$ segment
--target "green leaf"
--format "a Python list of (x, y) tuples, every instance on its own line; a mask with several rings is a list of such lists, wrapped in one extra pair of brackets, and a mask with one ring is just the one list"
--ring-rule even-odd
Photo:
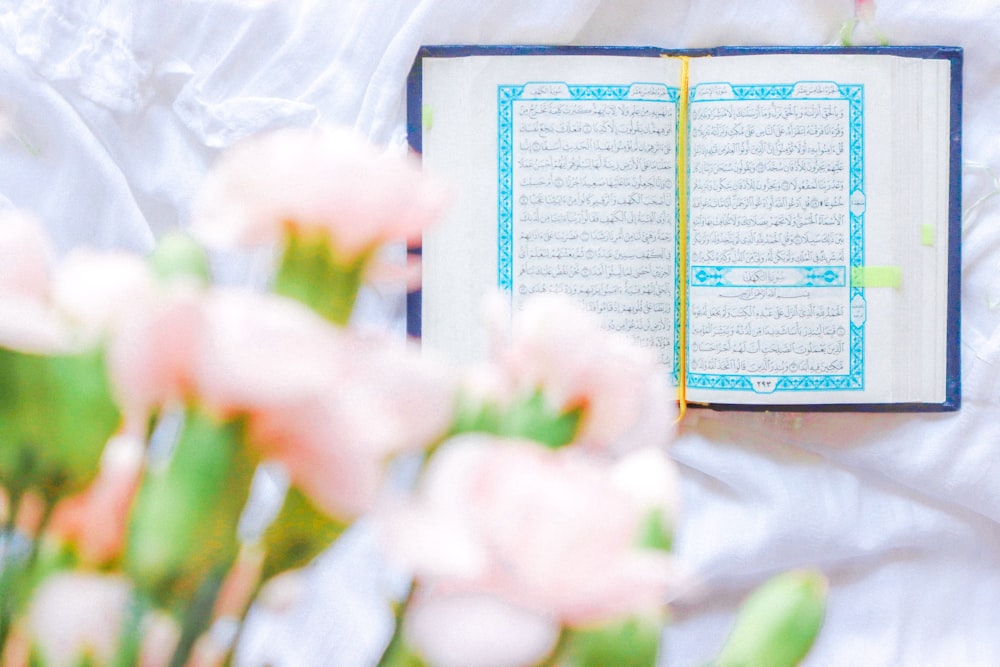
[(799, 664), (809, 651), (822, 625), (828, 584), (826, 578), (819, 572), (811, 570), (796, 570), (777, 575), (752, 592), (741, 607), (733, 628), (717, 662), (717, 667), (791, 667)]
[(556, 656), (556, 664), (562, 664), (559, 660), (574, 667), (651, 667), (655, 665), (661, 637), (662, 619), (657, 615), (624, 619), (593, 629), (566, 629), (562, 638), (560, 656)]
[(254, 465), (241, 445), (243, 429), (240, 421), (221, 423), (195, 410), (187, 410), (185, 423), (168, 461), (151, 461), (134, 503), (129, 523), (124, 567), (143, 593), (150, 596), (154, 603), (165, 608), (191, 598), (207, 576), (218, 567), (229, 567), (238, 551), (237, 524), (249, 494)]
[(346, 325), (350, 318), (371, 253), (362, 253), (360, 257), (348, 262), (338, 262), (334, 256), (331, 237), (328, 232), (321, 230), (292, 231), (286, 234), (284, 248), (274, 286), (274, 292), (296, 300), (308, 306), (329, 321), (340, 326)]

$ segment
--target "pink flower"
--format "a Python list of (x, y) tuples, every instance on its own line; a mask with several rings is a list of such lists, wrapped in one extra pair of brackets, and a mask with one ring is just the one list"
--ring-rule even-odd
[(115, 652), (127, 602), (130, 592), (130, 585), (124, 577), (113, 575), (89, 574), (70, 572), (59, 572), (46, 577), (35, 591), (28, 614), (29, 633), (46, 667), (76, 667), (85, 656), (90, 656), (90, 665), (110, 665)]
[(343, 334), (306, 307), (289, 299), (245, 290), (218, 288), (204, 293), (201, 299), (201, 327), (196, 347), (190, 350), (195, 389), (198, 399), (211, 410), (225, 417), (237, 414), (290, 407), (321, 394), (336, 381), (334, 365), (341, 353)]
[(422, 592), (412, 599), (406, 618), (406, 637), (414, 649), (431, 665), (438, 667), (517, 667), (539, 663), (552, 651), (558, 640), (560, 627), (553, 619), (513, 606), (493, 596), (472, 593), (450, 594), (433, 591), (428, 593)]
[(222, 420), (246, 416), (249, 440), (262, 457), (283, 463), (294, 482), (322, 509), (337, 517), (352, 518), (369, 508), (380, 486), (387, 458), (397, 452), (426, 446), (441, 436), (450, 423), (453, 391), (445, 373), (413, 350), (361, 338), (332, 326), (302, 304), (276, 296), (232, 289), (218, 289), (197, 293), (173, 292), (124, 318), (109, 348), (109, 364), (132, 423), (142, 422), (152, 413), (174, 401), (202, 407)]
[(421, 172), (413, 161), (379, 151), (351, 132), (340, 129), (286, 129), (252, 138), (231, 148), (212, 169), (195, 208), (193, 231), (212, 246), (275, 245), (287, 231), (322, 229), (330, 233), (335, 259), (347, 263), (368, 253), (384, 243), (415, 238), (442, 212), (446, 199), (444, 190)]
[(454, 409), (452, 382), (444, 369), (412, 349), (387, 342), (343, 335), (335, 361), (329, 365), (325, 389), (313, 397), (280, 410), (261, 411), (250, 418), (250, 438), (265, 456), (279, 461), (287, 468), (293, 482), (305, 491), (321, 509), (334, 516), (353, 519), (371, 508), (377, 498), (389, 457), (400, 452), (424, 448), (441, 438), (450, 425)]
[[(380, 518), (381, 533), (389, 553), (414, 571), (421, 596), (414, 613), (450, 614), (455, 605), (481, 608), (480, 595), (494, 600), (482, 614), (454, 614), (456, 623), (478, 624), (483, 614), (503, 615), (510, 621), (504, 628), (524, 627), (525, 641), (534, 646), (544, 645), (542, 627), (594, 625), (627, 616), (659, 611), (681, 578), (671, 557), (666, 552), (637, 546), (643, 524), (651, 508), (649, 497), (622, 490), (615, 467), (571, 449), (549, 450), (534, 443), (463, 435), (444, 444), (431, 459), (414, 502), (388, 510)], [(449, 640), (419, 620), (405, 630), (413, 645), (427, 647)], [(458, 625), (450, 635), (481, 632), (481, 628)], [(453, 651), (454, 643), (440, 650)], [(447, 664), (464, 664), (461, 658)]]
[(857, 18), (863, 21), (870, 21), (874, 18), (875, 10), (875, 5), (874, 0), (854, 0), (854, 13)]
[(24, 352), (43, 353), (72, 353), (98, 345), (122, 309), (134, 301), (138, 295), (149, 290), (153, 279), (144, 263), (138, 258), (124, 253), (77, 249), (56, 265), (48, 235), (36, 220), (21, 214), (6, 214), (0, 217), (0, 295), (0, 345)]
[(0, 215), (0, 346), (24, 352), (43, 353), (64, 348), (67, 343), (62, 323), (47, 303), (54, 255), (50, 240), (38, 221), (25, 214), (8, 212)]
[(199, 293), (184, 288), (170, 293), (156, 293), (149, 298), (136, 301), (117, 323), (108, 343), (107, 358), (109, 374), (125, 419), (126, 428), (143, 437), (150, 417), (161, 407), (181, 403), (194, 391), (194, 365), (204, 318)]
[(111, 374), (127, 413), (142, 421), (163, 407), (179, 403), (199, 403), (223, 419), (268, 407), (276, 409), (320, 393), (330, 382), (330, 363), (339, 342), (338, 332), (305, 307), (288, 299), (236, 289), (199, 290), (183, 286), (162, 289), (150, 299), (137, 303), (121, 319), (110, 340), (108, 355)]
[(54, 255), (50, 240), (39, 222), (27, 214), (15, 212), (0, 213), (0, 274), (0, 297), (18, 296), (41, 300), (47, 296)]
[[(47, 576), (34, 591), (27, 616), (27, 631), (37, 656), (46, 667), (74, 667), (84, 661), (92, 666), (112, 665), (132, 588), (130, 582), (121, 575), (62, 571)], [(180, 636), (180, 629), (175, 621), (162, 612), (154, 611), (142, 618), (142, 639), (140, 648), (139, 667), (166, 667)]]
[(78, 248), (70, 252), (56, 267), (50, 290), (52, 304), (73, 330), (78, 338), (86, 342), (98, 341), (114, 326), (122, 313), (132, 307), (138, 299), (149, 298), (157, 287), (156, 280), (146, 263), (138, 256), (122, 251), (103, 251), (87, 248)]
[[(582, 420), (575, 439), (584, 446), (622, 450), (635, 446), (661, 444), (669, 439), (676, 414), (675, 398), (666, 386), (666, 372), (656, 361), (654, 353), (621, 334), (603, 329), (598, 318), (567, 297), (560, 295), (538, 295), (527, 302), (522, 311), (514, 315), (510, 328), (509, 342), (498, 344), (496, 354), (500, 374), (506, 378), (508, 396), (525, 396), (540, 390), (553, 410), (563, 412), (581, 409)], [(503, 320), (494, 312), (494, 330), (504, 330)]]

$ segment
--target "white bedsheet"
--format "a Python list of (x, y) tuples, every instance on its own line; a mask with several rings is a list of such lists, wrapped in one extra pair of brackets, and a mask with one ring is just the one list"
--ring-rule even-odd
[[(33, 209), (49, 224), (63, 250), (81, 242), (148, 250), (157, 234), (186, 224), (191, 196), (216, 152), (244, 135), (277, 126), (335, 122), (353, 125), (376, 141), (404, 148), (404, 79), (421, 43), (514, 43), (646, 44), (680, 48), (729, 44), (820, 44), (833, 42), (854, 8), (850, 0), (296, 0), (249, 4), (202, 0), (0, 0), (0, 111), (9, 127), (0, 141), (0, 206)], [(965, 47), (962, 336), (963, 407), (959, 413), (940, 415), (719, 414), (694, 410), (673, 453), (682, 465), (685, 511), (677, 546), (705, 583), (699, 593), (677, 603), (675, 622), (664, 633), (663, 664), (704, 665), (721, 643), (740, 596), (772, 573), (797, 566), (820, 565), (831, 578), (828, 618), (808, 665), (1000, 665), (1000, 526), (1000, 198), (993, 172), (1000, 173), (1000, 7), (992, 0), (876, 0), (876, 24), (894, 44), (957, 44)], [(394, 582), (352, 567), (368, 558), (364, 529), (323, 562), (351, 574), (347, 581), (327, 577), (310, 595), (337, 597), (340, 607), (303, 625), (296, 620), (276, 621), (257, 634), (256, 653), (293, 650), (285, 664), (360, 665), (385, 630), (384, 608), (376, 601)], [(295, 626), (308, 631), (306, 639), (289, 639)]]

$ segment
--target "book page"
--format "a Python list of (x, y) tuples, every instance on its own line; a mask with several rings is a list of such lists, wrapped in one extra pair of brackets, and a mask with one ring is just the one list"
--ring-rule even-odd
[(533, 293), (567, 293), (599, 315), (608, 328), (625, 331), (642, 343), (657, 349), (667, 373), (673, 374), (676, 362), (676, 230), (677, 62), (661, 58), (569, 55), (424, 59), (424, 105), (433, 109), (433, 126), (423, 128), (424, 166), (457, 185), (458, 204), (443, 225), (426, 235), (424, 245), (423, 344), (464, 360), (482, 357), (486, 337), (479, 322), (482, 295), (500, 289), (516, 311)]
[[(946, 267), (946, 250), (919, 247), (921, 220), (947, 228), (947, 211), (933, 201), (928, 211), (902, 210), (897, 192), (905, 186), (947, 193), (947, 163), (924, 170), (929, 157), (940, 158), (948, 136), (934, 120), (940, 112), (937, 95), (947, 99), (948, 85), (921, 94), (919, 86), (898, 86), (901, 72), (941, 69), (942, 62), (891, 57), (793, 54), (710, 58), (692, 62), (690, 120), (689, 187), (688, 397), (718, 403), (802, 404), (943, 401), (943, 374), (912, 369), (944, 369), (945, 344), (935, 333), (945, 323), (940, 290), (927, 292), (926, 276)], [(930, 117), (918, 137), (911, 126), (900, 127), (900, 117)], [(902, 349), (919, 350), (920, 358), (902, 359)], [(914, 155), (903, 142), (930, 148)], [(900, 251), (908, 246), (917, 254), (907, 258)], [(929, 336), (910, 335), (924, 326)]]

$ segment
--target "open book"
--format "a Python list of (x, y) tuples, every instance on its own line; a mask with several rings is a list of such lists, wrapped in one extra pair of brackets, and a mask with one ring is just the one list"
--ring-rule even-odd
[(424, 345), (468, 361), (485, 353), (486, 337), (479, 320), (482, 295), (498, 288), (510, 296), (513, 308), (538, 291), (570, 294), (602, 317), (606, 325), (655, 348), (684, 400), (725, 408), (947, 410), (959, 407), (959, 344), (961, 49), (948, 47), (740, 48), (682, 51), (626, 47), (423, 47), (409, 77), (408, 114), (410, 141), (428, 169), (453, 183), (458, 199), (447, 220), (423, 239), (423, 291), (411, 305), (411, 332), (420, 334)]

